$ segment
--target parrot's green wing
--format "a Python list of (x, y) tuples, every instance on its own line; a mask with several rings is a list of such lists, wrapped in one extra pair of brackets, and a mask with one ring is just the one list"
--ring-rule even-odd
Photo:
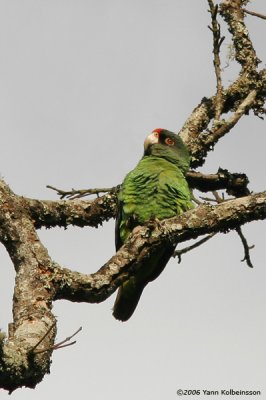
[[(127, 175), (120, 190), (119, 199), (118, 215), (116, 225), (116, 245), (117, 249), (125, 242), (135, 226), (142, 225), (146, 222), (152, 219), (158, 219), (160, 220), (178, 215), (192, 207), (191, 198), (191, 194), (181, 169), (175, 164), (163, 158), (156, 156), (149, 155), (142, 158), (136, 168)], [(124, 321), (130, 318), (136, 307), (143, 290), (147, 283), (157, 278), (160, 273), (162, 272), (174, 251), (174, 245), (168, 244), (159, 249), (156, 253), (151, 256), (140, 270), (120, 287), (114, 307), (113, 314), (115, 318)]]

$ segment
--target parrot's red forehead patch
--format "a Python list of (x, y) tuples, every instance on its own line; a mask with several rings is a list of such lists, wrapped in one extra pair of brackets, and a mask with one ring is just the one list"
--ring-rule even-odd
[(153, 130), (152, 133), (157, 133), (158, 135), (158, 137), (163, 130), (164, 132), (164, 129), (162, 128), (157, 128)]
[(161, 134), (159, 133), (165, 129), (159, 128), (154, 129), (152, 132), (157, 132), (159, 134)]

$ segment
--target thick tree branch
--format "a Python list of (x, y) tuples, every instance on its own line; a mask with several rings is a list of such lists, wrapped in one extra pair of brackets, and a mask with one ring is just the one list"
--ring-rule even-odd
[(49, 228), (57, 226), (66, 227), (70, 225), (78, 226), (82, 227), (86, 226), (97, 227), (103, 223), (103, 222), (115, 217), (116, 213), (117, 200), (115, 191), (92, 200), (83, 200), (77, 199), (69, 201), (65, 200), (54, 201), (44, 200), (38, 200), (26, 198), (21, 199), (24, 203), (24, 207), (33, 220), (36, 228), (39, 228), (43, 226)]
[[(54, 348), (55, 330), (55, 319), (51, 311), (52, 301), (58, 299), (65, 299), (77, 302), (101, 302), (111, 295), (128, 277), (136, 272), (150, 255), (164, 242), (170, 241), (177, 243), (209, 233), (235, 228), (249, 221), (266, 218), (266, 192), (252, 195), (229, 201), (214, 206), (203, 205), (178, 217), (155, 223), (151, 222), (133, 233), (126, 244), (95, 274), (86, 275), (63, 268), (53, 261), (37, 236), (34, 225), (25, 203), (25, 198), (16, 195), (1, 180), (0, 191), (0, 240), (5, 246), (13, 262), (16, 272), (13, 314), (14, 321), (10, 328), (8, 340), (4, 340), (1, 335), (0, 346), (0, 386), (11, 391), (20, 386), (34, 387), (49, 370), (51, 353)], [(35, 351), (37, 345), (39, 352)]]
[(54, 263), (47, 271), (43, 271), (43, 274), (47, 276), (47, 284), (52, 286), (56, 295), (56, 299), (65, 299), (73, 301), (100, 302), (104, 300), (112, 294), (117, 288), (125, 280), (138, 269), (153, 252), (164, 242), (172, 241), (170, 242), (180, 243), (193, 238), (214, 232), (226, 232), (237, 227), (253, 220), (266, 219), (266, 192), (264, 192), (232, 200), (226, 201), (215, 206), (203, 205), (180, 216), (145, 226), (133, 233), (125, 245), (97, 272), (90, 275), (86, 275), (63, 268)]
[[(10, 326), (9, 340), (1, 342), (0, 355), (0, 387), (11, 390), (23, 385), (33, 388), (42, 379), (45, 373), (49, 372), (51, 351), (36, 355), (30, 355), (30, 351), (49, 327), (55, 324), (55, 318), (51, 310), (52, 305), (50, 297), (55, 295), (42, 282), (40, 278), (40, 266), (45, 266), (49, 257), (47, 251), (39, 240), (33, 223), (25, 212), (23, 205), (23, 198), (15, 195), (8, 187), (1, 182), (0, 193), (0, 240), (6, 247), (16, 271), (15, 288), (13, 302), (13, 322)], [(43, 340), (42, 345), (47, 348), (54, 342), (56, 331), (55, 326)]]
[(224, 19), (228, 25), (229, 32), (231, 33), (235, 49), (235, 55), (237, 62), (239, 62), (242, 67), (242, 73), (254, 73), (260, 61), (257, 56), (252, 43), (249, 36), (247, 28), (244, 21), (244, 12), (242, 8), (244, 4), (243, 0), (224, 0), (221, 4), (220, 8), (221, 14)]
[(245, 174), (235, 173), (231, 173), (224, 169), (220, 168), (216, 174), (210, 174), (208, 175), (193, 171), (189, 171), (186, 176), (186, 178), (191, 188), (195, 188), (203, 192), (213, 191), (215, 190), (226, 189), (229, 194), (238, 197), (245, 196), (250, 193), (247, 187), (249, 180)]
[[(208, 151), (212, 149), (216, 142), (235, 125), (239, 118), (252, 108), (257, 115), (264, 114), (263, 106), (265, 101), (266, 93), (266, 69), (258, 72), (257, 68), (259, 61), (257, 57), (244, 22), (244, 13), (241, 7), (244, 3), (240, 0), (224, 0), (220, 6), (221, 14), (227, 23), (233, 38), (236, 56), (236, 60), (241, 64), (242, 68), (240, 75), (226, 90), (223, 90), (223, 105), (219, 113), (235, 112), (233, 117), (212, 129), (210, 133), (206, 131), (211, 120), (215, 117), (217, 101), (217, 95), (210, 98), (203, 98), (201, 102), (193, 111), (180, 131), (180, 135), (190, 150), (192, 155), (192, 167), (196, 167), (203, 164)], [(219, 134), (213, 134), (216, 130)]]

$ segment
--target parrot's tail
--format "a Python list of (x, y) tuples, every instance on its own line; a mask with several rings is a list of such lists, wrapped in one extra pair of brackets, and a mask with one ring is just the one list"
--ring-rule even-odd
[(132, 276), (125, 282), (120, 286), (115, 302), (113, 309), (113, 316), (117, 319), (121, 321), (127, 321), (131, 317), (134, 312), (136, 308), (142, 293), (146, 285), (150, 282), (156, 279), (162, 272), (174, 251), (175, 244), (172, 244), (165, 246), (154, 254), (150, 256), (149, 260), (136, 275), (137, 276)]
[(113, 309), (113, 316), (118, 320), (123, 321), (127, 321), (131, 317), (134, 312), (136, 308), (144, 288), (146, 284), (135, 286), (134, 284), (134, 290), (131, 290), (131, 278), (126, 282), (119, 288), (118, 292)]

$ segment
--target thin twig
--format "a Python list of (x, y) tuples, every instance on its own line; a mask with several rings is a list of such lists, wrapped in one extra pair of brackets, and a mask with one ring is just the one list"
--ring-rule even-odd
[(212, 21), (212, 27), (209, 26), (209, 28), (212, 32), (213, 36), (213, 50), (214, 58), (213, 62), (215, 70), (216, 80), (216, 86), (217, 90), (215, 98), (215, 111), (214, 122), (220, 120), (223, 108), (223, 89), (221, 75), (220, 47), (226, 37), (222, 36), (221, 38), (220, 25), (217, 20), (218, 5), (214, 5), (212, 0), (208, 0)]
[(218, 204), (219, 204), (225, 201), (224, 194), (223, 196), (223, 193), (221, 197), (220, 194), (216, 191), (212, 191), (212, 192), (217, 203)]
[[(241, 229), (241, 227), (239, 227), (235, 229), (239, 236), (242, 242), (244, 249), (244, 258), (240, 261), (242, 262), (246, 261), (247, 265), (251, 268), (253, 268), (253, 265), (251, 261), (250, 254), (249, 250), (253, 249), (255, 246), (256, 245), (249, 246), (245, 237)], [(224, 199), (224, 197), (221, 197), (217, 191), (213, 191), (214, 199), (207, 199), (210, 201), (214, 201), (218, 204), (222, 203), (228, 200)]]
[(200, 196), (201, 199), (208, 202), (213, 202), (219, 204), (223, 202), (227, 201), (230, 199), (225, 199), (224, 196), (223, 192), (221, 197), (217, 191), (212, 191), (212, 193), (214, 197), (215, 198), (204, 197)]
[(75, 342), (70, 343), (66, 345), (65, 343), (69, 342), (70, 340), (82, 330), (82, 327), (80, 327), (77, 331), (73, 333), (73, 334), (62, 341), (58, 343), (54, 346), (54, 349), (57, 349), (68, 346), (75, 343)]
[[(37, 343), (31, 351), (31, 352), (35, 354), (39, 354), (48, 351), (55, 350), (73, 345), (77, 342), (75, 341), (68, 343), (70, 340), (82, 330), (82, 327), (80, 327), (77, 331), (73, 333), (73, 334), (62, 341), (58, 343), (53, 346), (43, 349), (33, 351), (36, 349), (43, 339), (43, 338)], [(50, 327), (49, 330), (46, 334), (45, 336), (48, 334), (51, 329)]]
[(245, 13), (250, 15), (255, 16), (262, 19), (266, 19), (266, 15), (263, 15), (263, 14), (252, 11), (247, 10), (246, 8), (242, 8), (242, 9)]
[(199, 196), (200, 198), (201, 199), (206, 202), (210, 202), (217, 203), (216, 199), (215, 198), (211, 198), (207, 197)]
[(201, 205), (203, 203), (201, 201), (196, 198), (193, 192), (192, 191), (191, 196), (192, 201), (194, 201), (197, 205)]
[(209, 240), (210, 239), (218, 233), (216, 232), (215, 232), (208, 235), (202, 239), (198, 241), (192, 245), (179, 250), (176, 250), (173, 255), (173, 257), (178, 257), (178, 263), (181, 263), (181, 255), (186, 253), (198, 247)]
[(244, 258), (240, 261), (242, 262), (246, 261), (247, 265), (251, 268), (253, 268), (254, 267), (251, 260), (250, 255), (250, 251), (248, 251), (252, 249), (256, 246), (254, 245), (249, 246), (245, 237), (242, 232), (241, 227), (237, 227), (239, 228), (236, 228), (236, 232), (237, 232), (240, 238), (244, 248)]
[(49, 328), (47, 331), (41, 338), (37, 343), (31, 350), (31, 354), (32, 353), (36, 354), (38, 351), (36, 352), (35, 350), (43, 341), (51, 331), (56, 325), (56, 320)]
[(98, 196), (100, 192), (101, 193), (109, 192), (115, 189), (116, 188), (103, 188), (85, 189), (81, 189), (77, 190), (73, 189), (69, 191), (65, 191), (54, 187), (50, 185), (47, 185), (46, 187), (53, 190), (57, 192), (57, 193), (60, 197), (60, 199), (65, 199), (63, 198), (71, 199), (71, 200), (84, 197), (90, 195), (95, 194)]

